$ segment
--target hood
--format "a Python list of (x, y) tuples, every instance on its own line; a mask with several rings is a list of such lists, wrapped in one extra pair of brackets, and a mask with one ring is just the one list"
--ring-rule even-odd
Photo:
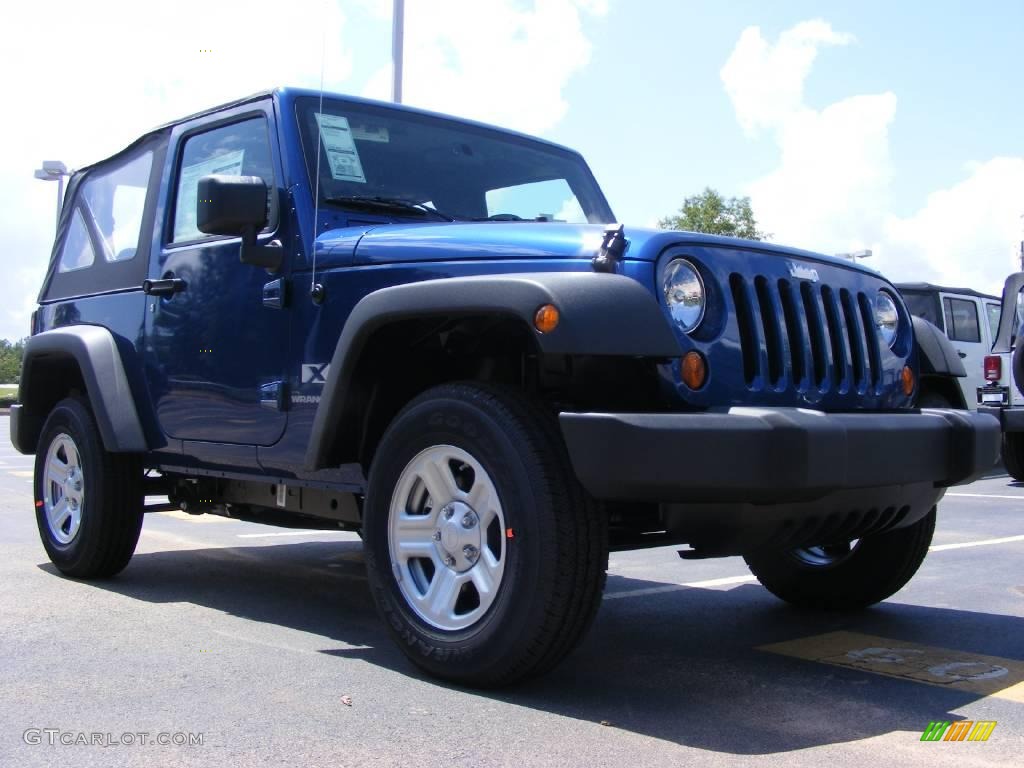
[[(317, 238), (317, 250), (331, 261), (358, 264), (374, 264), (485, 259), (588, 259), (597, 254), (602, 242), (607, 225), (578, 225), (549, 222), (432, 222), (409, 224), (389, 224), (368, 228), (349, 227), (325, 232)], [(859, 264), (826, 255), (754, 241), (689, 232), (629, 227), (624, 227), (627, 243), (626, 260), (656, 261), (665, 248), (673, 245), (688, 244), (744, 250), (827, 263), (872, 274), (878, 274)]]

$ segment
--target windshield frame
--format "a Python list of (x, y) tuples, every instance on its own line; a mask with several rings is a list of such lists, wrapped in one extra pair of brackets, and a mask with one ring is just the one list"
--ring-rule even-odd
[[(418, 123), (458, 131), (548, 155), (572, 166), (578, 175), (575, 180), (581, 184), (579, 189), (568, 183), (572, 192), (591, 224), (611, 224), (617, 221), (600, 186), (582, 155), (574, 150), (536, 138), (503, 129), (453, 117), (397, 106), (324, 94), (322, 112), (357, 113), (361, 116)], [(321, 109), (319, 97), (305, 95), (294, 100), (294, 116), (306, 178), (312, 196), (317, 188), (317, 158), (320, 139), (312, 115)], [(323, 147), (319, 146), (320, 174), (319, 205), (342, 209), (361, 216), (367, 212), (327, 199), (333, 196), (324, 180), (330, 181), (330, 171), (325, 161)], [(386, 219), (423, 220), (415, 211), (404, 212), (396, 210), (381, 215)], [(442, 208), (441, 212), (460, 221), (481, 220)], [(375, 190), (375, 194), (382, 194), (381, 190)]]

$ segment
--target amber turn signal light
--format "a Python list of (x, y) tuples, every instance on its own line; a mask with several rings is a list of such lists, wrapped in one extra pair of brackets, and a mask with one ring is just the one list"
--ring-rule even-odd
[(545, 304), (536, 311), (534, 319), (534, 323), (537, 330), (541, 333), (550, 333), (556, 329), (560, 320), (560, 314), (558, 309), (553, 305), (549, 304)]
[(909, 366), (905, 366), (901, 373), (901, 383), (904, 394), (908, 396), (912, 394), (915, 388), (915, 379), (913, 371)]
[(690, 389), (697, 390), (701, 388), (706, 381), (707, 375), (707, 365), (703, 356), (698, 351), (689, 351), (683, 356), (681, 364), (681, 376), (683, 381)]

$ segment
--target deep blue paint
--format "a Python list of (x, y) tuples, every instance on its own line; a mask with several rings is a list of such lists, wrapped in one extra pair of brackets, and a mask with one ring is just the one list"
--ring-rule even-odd
[[(547, 271), (588, 271), (605, 227), (529, 222), (441, 223), (394, 223), (388, 218), (322, 206), (314, 228), (314, 207), (298, 136), (295, 99), (315, 92), (283, 89), (186, 119), (165, 128), (169, 144), (158, 201), (149, 277), (160, 278), (170, 271), (188, 281), (188, 291), (168, 299), (146, 297), (138, 290), (46, 304), (36, 320), (40, 330), (76, 322), (104, 324), (120, 339), (148, 431), (161, 444), (154, 455), (162, 462), (254, 470), (254, 455), (265, 472), (287, 476), (300, 474), (316, 403), (321, 386), (301, 383), (301, 365), (330, 361), (340, 331), (357, 301), (376, 289), (407, 282), (465, 275)], [(907, 362), (916, 367), (908, 328), (897, 346), (898, 355), (882, 348), (883, 384), (872, 392), (819, 392), (805, 382), (786, 381), (775, 390), (758, 381), (751, 387), (744, 382), (736, 317), (727, 283), (732, 272), (788, 279), (790, 261), (816, 268), (824, 282), (871, 294), (890, 284), (870, 269), (822, 255), (760, 243), (686, 233), (627, 228), (628, 247), (620, 271), (642, 283), (660, 303), (658, 277), (667, 260), (682, 254), (700, 266), (711, 299), (707, 317), (693, 338), (678, 332), (684, 347), (699, 349), (709, 361), (710, 379), (700, 392), (691, 392), (680, 381), (677, 361), (660, 367), (665, 389), (676, 394), (679, 409), (755, 405), (803, 406), (825, 410), (905, 408), (911, 404), (899, 389), (899, 372)], [(279, 238), (288, 254), (281, 273), (274, 276), (238, 261), (239, 239), (223, 238), (193, 246), (168, 246), (173, 179), (184, 137), (196, 130), (255, 114), (266, 115), (271, 135), (279, 215), (276, 229), (263, 239)], [(278, 275), (288, 282), (291, 298), (285, 310), (268, 309), (261, 304), (263, 285)], [(283, 412), (260, 405), (260, 386), (286, 381), (294, 403)], [(308, 297), (313, 280), (326, 288), (327, 300), (318, 307)]]

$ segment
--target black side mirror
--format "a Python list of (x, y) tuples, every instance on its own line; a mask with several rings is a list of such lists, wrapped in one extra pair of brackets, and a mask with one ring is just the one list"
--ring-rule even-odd
[(243, 241), (240, 252), (240, 260), (245, 263), (277, 271), (283, 260), (283, 249), (278, 242), (260, 246), (256, 240), (257, 233), (267, 224), (268, 187), (261, 177), (250, 176), (210, 175), (199, 178), (197, 194), (197, 229), (207, 234), (241, 236)]

